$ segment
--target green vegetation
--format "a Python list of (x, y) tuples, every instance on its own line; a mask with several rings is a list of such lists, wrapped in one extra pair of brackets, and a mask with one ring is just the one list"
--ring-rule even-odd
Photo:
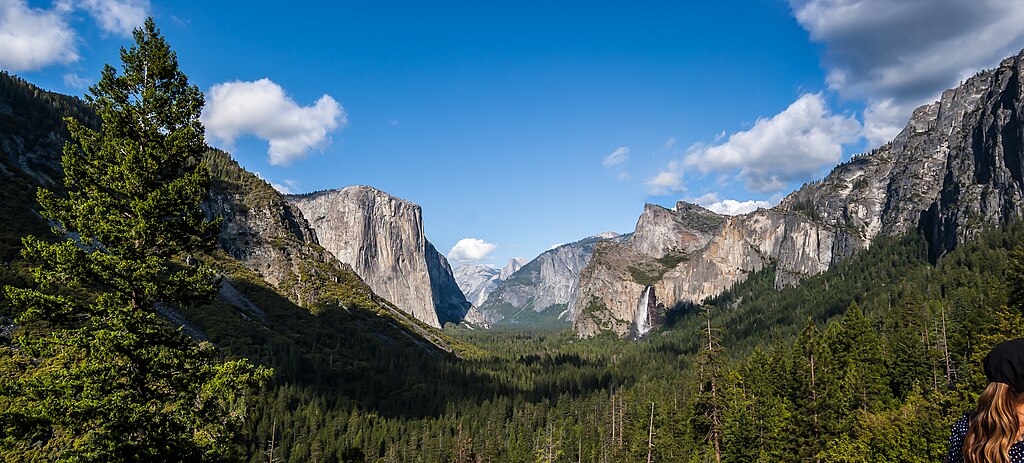
[[(306, 372), (306, 376), (279, 376), (254, 407), (249, 429), (257, 437), (248, 447), (252, 462), (263, 461), (274, 428), (277, 455), (283, 461), (449, 462), (454, 461), (546, 461), (550, 452), (553, 461), (646, 461), (652, 402), (654, 406), (654, 461), (714, 461), (712, 436), (718, 436), (722, 461), (941, 461), (950, 423), (970, 407), (981, 386), (980, 355), (998, 340), (1020, 334), (1020, 297), (1008, 297), (1012, 288), (1024, 295), (1021, 265), (1009, 285), (1005, 280), (1013, 247), (1024, 238), (1024, 226), (991, 232), (951, 253), (937, 265), (928, 264), (920, 237), (876, 241), (871, 248), (797, 287), (775, 290), (772, 268), (752, 274), (747, 281), (709, 303), (709, 312), (686, 309), (674, 315), (670, 326), (638, 342), (626, 342), (607, 335), (580, 341), (567, 332), (448, 331), (484, 351), (471, 359), (432, 355), (408, 342), (407, 346), (373, 343), (386, 332), (372, 324), (350, 333), (348, 327), (371, 320), (354, 312), (335, 319), (321, 315), (303, 319), (300, 341), (287, 345), (261, 339), (248, 348), (263, 352), (262, 361), (282, 371)], [(308, 376), (333, 371), (326, 365), (333, 354), (334, 362), (355, 362), (334, 369), (330, 380)], [(223, 329), (233, 338), (250, 337), (242, 323)], [(276, 324), (264, 334), (293, 331)]]
[(690, 259), (686, 253), (676, 252), (670, 252), (661, 258), (650, 260), (636, 265), (632, 265), (627, 268), (634, 282), (646, 286), (652, 286), (658, 282), (668, 271), (674, 268), (681, 263)]
[[(0, 72), (0, 131), (9, 142), (0, 147), (0, 187), (0, 216), (12, 226), (0, 227), (0, 258), (7, 263), (18, 257), (22, 246), (21, 240), (25, 233), (43, 237), (50, 232), (45, 220), (25, 205), (35, 204), (35, 192), (40, 183), (60, 191), (62, 174), (56, 167), (63, 142), (68, 136), (63, 117), (74, 117), (90, 127), (99, 127), (97, 117), (80, 99), (46, 91), (4, 71)], [(8, 268), (1, 272), (7, 283), (18, 281), (16, 277)]]
[(195, 253), (212, 249), (219, 222), (207, 222), (199, 205), (208, 193), (209, 171), (199, 160), (205, 148), (199, 117), (203, 96), (178, 69), (176, 58), (151, 21), (134, 33), (136, 45), (122, 52), (122, 75), (108, 65), (87, 100), (104, 122), (99, 132), (72, 118), (66, 119), (73, 142), (66, 145), (63, 160), (67, 197), (44, 188), (37, 193), (43, 216), (56, 224), (53, 231), (64, 238), (53, 243), (30, 236), (24, 239), (23, 257), (30, 263), (35, 288), (4, 288), (22, 330), (0, 354), (4, 374), (0, 382), (0, 447), (4, 461), (131, 462), (219, 461), (235, 454), (237, 432), (245, 412), (245, 392), (270, 374), (244, 360), (222, 361), (211, 344), (198, 344), (166, 321), (163, 315), (189, 305), (211, 300), (216, 291), (212, 269), (191, 257)]
[(497, 310), (504, 318), (493, 325), (491, 329), (500, 330), (507, 329), (520, 330), (524, 327), (529, 327), (534, 330), (554, 330), (571, 328), (571, 324), (563, 313), (567, 310), (567, 304), (560, 304), (552, 305), (539, 312), (535, 311), (532, 301), (523, 308), (516, 308), (505, 302), (488, 305), (488, 310)]

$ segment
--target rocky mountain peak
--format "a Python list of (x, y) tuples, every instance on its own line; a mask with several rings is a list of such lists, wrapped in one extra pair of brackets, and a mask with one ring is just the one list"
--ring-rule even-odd
[(499, 280), (505, 280), (524, 266), (528, 261), (524, 258), (517, 257), (515, 258), (510, 258), (506, 266), (501, 269), (499, 275)]
[(679, 201), (673, 210), (654, 204), (646, 204), (630, 239), (631, 244), (641, 253), (653, 257), (661, 257), (671, 253), (686, 253), (705, 246), (711, 234), (725, 221), (725, 217), (697, 205)]
[(456, 283), (448, 262), (425, 237), (421, 209), (419, 205), (390, 195), (376, 188), (360, 185), (340, 189), (288, 196), (289, 201), (301, 210), (316, 234), (319, 243), (341, 261), (350, 265), (356, 272), (375, 292), (427, 324), (438, 327), (445, 323), (461, 321), (470, 306)]

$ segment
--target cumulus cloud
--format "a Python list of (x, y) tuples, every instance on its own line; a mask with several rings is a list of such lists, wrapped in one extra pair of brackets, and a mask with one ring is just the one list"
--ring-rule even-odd
[(274, 165), (287, 165), (296, 160), (306, 157), (309, 150), (322, 148), (330, 142), (328, 134), (338, 128), (347, 125), (347, 116), (341, 104), (328, 95), (323, 95), (314, 105), (302, 107), (286, 94), (281, 86), (266, 78), (255, 81), (234, 81), (214, 85), (207, 93), (207, 103), (201, 118), (210, 137), (229, 146), (240, 136), (249, 134), (269, 142), (269, 162)]
[(685, 191), (685, 187), (683, 181), (683, 163), (679, 161), (671, 161), (665, 168), (661, 170), (654, 176), (647, 179), (645, 183), (648, 187), (648, 192), (653, 195), (663, 195), (671, 193)]
[(602, 164), (606, 168), (608, 168), (623, 164), (628, 161), (630, 151), (629, 147), (618, 147), (611, 153), (604, 158)]
[(478, 262), (486, 258), (498, 245), (476, 238), (463, 238), (452, 247), (448, 253), (448, 259), (454, 262), (458, 262), (462, 263), (469, 262)]
[(25, 71), (34, 70), (56, 63), (67, 64), (78, 60), (79, 56), (75, 45), (76, 36), (74, 31), (68, 24), (62, 12), (57, 9), (45, 10), (30, 7), (25, 0), (0, 0), (0, 63), (0, 67), (12, 71)]
[(709, 193), (692, 201), (714, 212), (725, 215), (742, 215), (756, 210), (759, 208), (768, 208), (772, 206), (772, 202), (761, 200), (753, 200), (741, 201), (730, 199), (720, 199), (716, 193)]
[(1024, 8), (1015, 0), (851, 0), (788, 0), (797, 20), (810, 34), (812, 40), (826, 44), (825, 63), (828, 73), (827, 84), (845, 97), (867, 101), (868, 109), (865, 113), (865, 136), (875, 145), (889, 140), (900, 130), (915, 107), (935, 100), (941, 92), (980, 69), (995, 66), (1000, 58), (1017, 53), (1024, 45)]
[[(743, 180), (748, 189), (759, 192), (774, 192), (785, 188), (789, 182), (810, 180), (820, 169), (837, 164), (842, 154), (842, 145), (857, 140), (861, 131), (861, 126), (854, 116), (835, 115), (831, 113), (822, 94), (804, 94), (782, 112), (771, 117), (758, 119), (750, 130), (733, 133), (721, 144), (694, 147), (685, 158), (684, 164), (705, 173), (737, 172), (736, 177)], [(661, 180), (671, 180), (670, 175)]]
[(127, 36), (131, 35), (133, 29), (142, 25), (149, 14), (150, 5), (148, 0), (79, 0), (78, 5), (93, 17), (97, 23), (104, 31)]

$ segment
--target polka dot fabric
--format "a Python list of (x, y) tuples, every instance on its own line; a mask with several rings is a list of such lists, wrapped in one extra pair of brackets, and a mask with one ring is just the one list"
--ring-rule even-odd
[[(947, 455), (946, 463), (964, 463), (963, 450), (963, 445), (966, 434), (968, 430), (969, 420), (969, 415), (966, 414), (956, 422), (955, 422), (951, 430)], [(1017, 441), (1009, 450), (1010, 461), (1013, 463), (1024, 463), (1024, 441)]]

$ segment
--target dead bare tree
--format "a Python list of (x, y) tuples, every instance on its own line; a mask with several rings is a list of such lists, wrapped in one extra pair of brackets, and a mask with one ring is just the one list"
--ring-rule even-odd
[(654, 413), (655, 402), (651, 402), (651, 407), (650, 421), (649, 432), (648, 449), (647, 458), (647, 463), (652, 463), (653, 439)]

